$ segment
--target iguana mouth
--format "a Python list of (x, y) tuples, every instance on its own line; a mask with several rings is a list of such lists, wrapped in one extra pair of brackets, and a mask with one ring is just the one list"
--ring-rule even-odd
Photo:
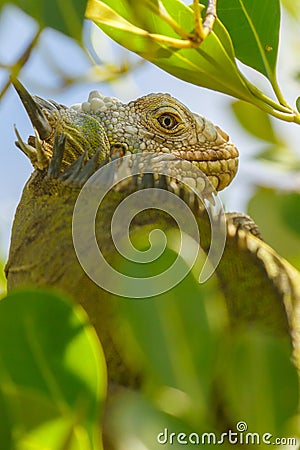
[(189, 163), (191, 163), (207, 176), (214, 188), (218, 191), (223, 189), (228, 186), (237, 173), (238, 167), (238, 157), (233, 158), (213, 161), (187, 160), (185, 160)]

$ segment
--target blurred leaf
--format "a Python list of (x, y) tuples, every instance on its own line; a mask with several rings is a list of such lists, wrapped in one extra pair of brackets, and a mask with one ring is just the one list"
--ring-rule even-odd
[[(117, 448), (132, 449), (143, 449), (160, 450), (165, 437), (161, 435), (160, 442), (157, 439), (160, 433), (163, 433), (165, 429), (169, 430), (168, 435), (173, 432), (177, 433), (191, 431), (184, 421), (179, 420), (174, 417), (163, 412), (141, 393), (129, 391), (118, 397), (114, 404), (109, 416), (109, 428), (111, 432), (111, 437)], [(166, 442), (166, 448), (172, 448), (179, 450), (182, 446), (177, 443), (175, 438), (170, 445), (170, 441)]]
[[(129, 354), (141, 363), (149, 385), (169, 387), (169, 395), (156, 394), (160, 397), (160, 404), (164, 411), (182, 414), (189, 417), (192, 423), (207, 420), (207, 411), (211, 402), (211, 386), (218, 347), (219, 331), (226, 322), (226, 308), (222, 297), (212, 280), (201, 287), (190, 272), (183, 281), (169, 291), (151, 298), (143, 299), (125, 299), (120, 302), (120, 320), (129, 337), (129, 344), (122, 335), (125, 356)], [(123, 262), (122, 266), (117, 269), (124, 273), (133, 273), (137, 276), (152, 276), (157, 273), (162, 273), (166, 268), (166, 258), (171, 265), (175, 256), (172, 251), (166, 250), (163, 257), (150, 264), (141, 264), (129, 262)]]
[(267, 432), (275, 435), (284, 429), (287, 420), (297, 413), (299, 393), (297, 372), (291, 360), (291, 354), (292, 350), (290, 344), (284, 339), (261, 334), (251, 328), (244, 333), (234, 335), (229, 338), (223, 349), (224, 360), (222, 365), (223, 387), (222, 395), (227, 399), (227, 407), (234, 424), (241, 420), (247, 423), (249, 432), (263, 433)]
[[(220, 22), (216, 21), (213, 31), (198, 48), (175, 48), (155, 39), (151, 35), (159, 35), (174, 38), (180, 38), (158, 13), (149, 8), (147, 2), (135, 4), (128, 0), (121, 3), (114, 0), (89, 0), (86, 14), (87, 18), (92, 20), (108, 35), (123, 46), (136, 53), (177, 77), (192, 83), (232, 95), (250, 101), (254, 99), (236, 65), (233, 49), (229, 34)], [(180, 0), (163, 0), (164, 5), (173, 19), (177, 21), (178, 25), (188, 33), (194, 29), (194, 18), (192, 9), (186, 6)], [(145, 18), (147, 18), (147, 29), (143, 28), (145, 24)]]
[(279, 204), (280, 211), (285, 222), (289, 229), (296, 233), (300, 239), (300, 224), (299, 220), (300, 212), (300, 195), (297, 193), (290, 193), (289, 195), (285, 195), (283, 200), (282, 198)]
[[(119, 306), (122, 320), (131, 331), (135, 346), (139, 351), (148, 374), (156, 379), (160, 384), (173, 387), (184, 391), (193, 399), (198, 396), (198, 404), (199, 410), (210, 386), (215, 350), (215, 336), (208, 319), (205, 301), (205, 294), (208, 288), (201, 288), (190, 273), (183, 281), (166, 293), (147, 299), (123, 299)], [(143, 265), (136, 263), (125, 262), (122, 266), (122, 273), (134, 273), (136, 277), (143, 275), (152, 276), (166, 270), (166, 259), (171, 265), (175, 255), (170, 251), (165, 251), (164, 256), (151, 264)], [(212, 288), (210, 306), (215, 304), (212, 298), (215, 292)], [(202, 386), (198, 383), (200, 377)], [(186, 264), (182, 260), (182, 265)], [(219, 297), (218, 292), (215, 297)]]
[(9, 415), (9, 411), (7, 409), (6, 400), (0, 388), (0, 435), (1, 443), (2, 447), (6, 449), (7, 450), (14, 450), (13, 441), (12, 430), (13, 432), (13, 424)]
[(260, 188), (252, 198), (249, 203), (248, 208), (248, 212), (258, 225), (263, 236), (267, 243), (271, 245), (278, 253), (292, 263), (296, 268), (300, 269), (300, 236), (299, 223), (300, 209), (299, 194), (293, 193), (281, 193), (272, 189)]
[(300, 20), (300, 0), (281, 0), (281, 2), (284, 7), (295, 19)]
[[(168, 440), (166, 446), (171, 445), (170, 436), (174, 432), (172, 445), (179, 450), (180, 445), (176, 440), (179, 433), (205, 433), (215, 431), (217, 437), (229, 427), (234, 431), (237, 421), (244, 420), (249, 424), (249, 431), (263, 433), (283, 430), (286, 421), (297, 413), (298, 393), (298, 381), (296, 369), (291, 361), (291, 348), (288, 339), (262, 335), (253, 327), (244, 334), (234, 333), (227, 326), (227, 311), (222, 297), (213, 281), (200, 286), (190, 273), (184, 280), (170, 291), (157, 297), (146, 299), (123, 299), (119, 304), (124, 353), (141, 362), (144, 375), (144, 395), (128, 393), (117, 400), (110, 417), (113, 436), (128, 448), (134, 447), (133, 443), (142, 448), (158, 449), (157, 436), (167, 430)], [(133, 273), (137, 276), (146, 274), (145, 264), (141, 269), (139, 264), (124, 262), (121, 269), (126, 268), (126, 273)], [(148, 276), (155, 274), (160, 263), (156, 260), (156, 265), (148, 270)], [(219, 323), (214, 320), (215, 315), (222, 318)], [(224, 449), (231, 447), (225, 443)]]
[(237, 100), (237, 101), (232, 102), (232, 108), (235, 116), (244, 129), (254, 136), (271, 143), (277, 144), (279, 141), (278, 137), (277, 137), (271, 122), (269, 115), (255, 106), (245, 102)]
[(259, 154), (255, 155), (255, 159), (264, 161), (270, 163), (270, 162), (276, 164), (281, 170), (294, 171), (300, 171), (300, 160), (298, 156), (288, 147), (284, 143), (276, 145), (271, 145), (266, 148), (262, 151)]
[(13, 0), (5, 3), (13, 4), (21, 9), (29, 15), (36, 19), (39, 24), (44, 27), (51, 27), (81, 42), (82, 34), (82, 28), (87, 0), (66, 0), (62, 1), (56, 0), (49, 1), (45, 0), (31, 1), (33, 0)]
[(224, 24), (229, 32), (234, 46), (236, 56), (242, 62), (260, 72), (270, 79), (275, 76), (278, 47), (280, 23), (280, 4), (279, 0), (219, 0), (217, 12), (220, 19)]
[(300, 112), (300, 97), (298, 97), (296, 101), (296, 106), (298, 111)]
[[(186, 448), (196, 448), (200, 446), (205, 450), (211, 449), (212, 443), (208, 443), (207, 433), (215, 432), (217, 440), (221, 434), (209, 425), (204, 425), (198, 422), (192, 426), (186, 422), (185, 418), (178, 419), (176, 416), (165, 413), (142, 393), (128, 391), (119, 396), (110, 410), (109, 422), (112, 438), (116, 448), (133, 449), (143, 449), (160, 450), (164, 444), (166, 449), (171, 449), (180, 450), (185, 444)], [(222, 446), (225, 450), (229, 450), (231, 446), (225, 442)], [(204, 436), (202, 443), (202, 432)]]
[(99, 415), (105, 392), (105, 370), (104, 359), (95, 332), (88, 323), (86, 315), (80, 307), (73, 306), (57, 295), (48, 292), (29, 290), (10, 294), (0, 302), (0, 415), (10, 427), (4, 430), (0, 427), (2, 448), (9, 449), (27, 450), (40, 448), (74, 450), (98, 449), (100, 444)]

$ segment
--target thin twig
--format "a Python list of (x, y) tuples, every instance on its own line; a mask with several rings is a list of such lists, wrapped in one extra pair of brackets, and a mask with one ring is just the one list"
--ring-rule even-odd
[(193, 0), (194, 20), (195, 30), (194, 41), (200, 44), (203, 40), (202, 36), (203, 32), (203, 26), (201, 13), (200, 9), (199, 2), (198, 0)]
[(201, 37), (203, 41), (204, 40), (212, 30), (215, 21), (217, 16), (216, 10), (217, 6), (217, 0), (208, 0), (208, 4), (206, 12), (205, 19), (202, 26), (202, 33)]

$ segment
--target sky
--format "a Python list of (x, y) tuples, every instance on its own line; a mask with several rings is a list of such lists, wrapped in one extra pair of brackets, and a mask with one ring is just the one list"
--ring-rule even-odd
[[(187, 106), (191, 110), (207, 117), (227, 132), (240, 151), (240, 165), (238, 174), (232, 184), (220, 195), (227, 211), (238, 211), (245, 212), (248, 199), (257, 184), (271, 185), (294, 189), (300, 186), (300, 178), (280, 171), (274, 167), (266, 167), (252, 158), (262, 149), (263, 143), (242, 130), (230, 110), (231, 97), (204, 89), (179, 80), (149, 63), (143, 64), (132, 73), (111, 84), (97, 82), (92, 72), (90, 61), (70, 39), (53, 30), (48, 29), (43, 32), (38, 46), (20, 75), (20, 79), (30, 92), (45, 98), (52, 98), (57, 102), (69, 105), (86, 100), (90, 91), (96, 89), (107, 95), (113, 95), (125, 102), (151, 92), (168, 92)], [(6, 257), (8, 253), (10, 234), (14, 213), (26, 181), (33, 170), (29, 161), (14, 145), (15, 138), (13, 127), (15, 123), (24, 141), (32, 131), (32, 126), (16, 93), (11, 87), (0, 103), (0, 129), (1, 137), (0, 160), (0, 255)], [(36, 24), (32, 19), (14, 7), (5, 7), (0, 17), (0, 87), (7, 81), (8, 71), (1, 69), (1, 65), (13, 63), (24, 49), (36, 31)], [(284, 16), (279, 63), (281, 68), (279, 78), (287, 99), (292, 103), (299, 94), (299, 86), (291, 78), (291, 74), (300, 68), (293, 57), (294, 47), (300, 40), (300, 31), (294, 22)], [(94, 51), (99, 53), (106, 62), (112, 62), (128, 56), (128, 52), (115, 45), (96, 28), (87, 23), (85, 27), (85, 36), (93, 36)], [(275, 119), (279, 131), (292, 146), (297, 147), (296, 143), (300, 141), (300, 126), (282, 123)], [(59, 78), (53, 65), (68, 73), (88, 80), (69, 87), (63, 90), (59, 88)], [(251, 73), (252, 80), (265, 84), (256, 74)], [(130, 60), (137, 61), (137, 57), (130, 54)]]

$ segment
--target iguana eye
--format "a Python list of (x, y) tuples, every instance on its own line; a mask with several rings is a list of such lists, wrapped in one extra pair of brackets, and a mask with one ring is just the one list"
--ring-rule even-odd
[(169, 113), (165, 113), (161, 115), (157, 118), (157, 119), (160, 125), (164, 128), (168, 130), (172, 130), (176, 127), (179, 122), (179, 120), (176, 116)]

